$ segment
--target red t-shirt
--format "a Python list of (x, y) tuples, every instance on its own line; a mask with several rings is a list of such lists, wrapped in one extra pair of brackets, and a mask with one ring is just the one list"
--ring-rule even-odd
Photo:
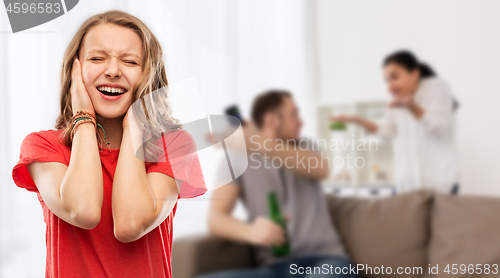
[[(13, 167), (12, 176), (16, 185), (36, 193), (41, 204), (46, 225), (46, 245), (47, 249), (46, 266), (46, 277), (54, 278), (65, 277), (77, 278), (120, 277), (171, 277), (171, 265), (172, 225), (177, 206), (177, 202), (167, 219), (153, 230), (136, 241), (128, 243), (122, 243), (114, 237), (111, 205), (112, 183), (118, 159), (119, 149), (112, 149), (111, 152), (106, 148), (99, 152), (102, 166), (103, 180), (103, 202), (100, 222), (94, 229), (88, 230), (79, 228), (64, 221), (51, 212), (45, 204), (36, 186), (27, 170), (26, 165), (33, 162), (58, 162), (69, 166), (71, 152), (68, 147), (60, 143), (59, 138), (63, 130), (43, 130), (28, 134), (22, 142), (19, 162)], [(173, 159), (181, 162), (171, 162), (167, 161), (155, 163), (146, 162), (146, 172), (159, 172), (175, 178), (182, 183), (179, 198), (190, 198), (204, 194), (207, 191), (197, 153), (192, 152), (189, 163), (183, 163), (181, 159)], [(160, 138), (168, 157), (175, 152), (177, 158), (196, 149), (196, 145), (192, 137), (185, 131), (168, 132)]]

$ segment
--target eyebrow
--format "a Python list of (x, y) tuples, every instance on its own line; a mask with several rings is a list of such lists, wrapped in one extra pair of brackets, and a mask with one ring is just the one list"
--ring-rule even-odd
[[(125, 53), (123, 53), (119, 55), (119, 58), (122, 58), (130, 56), (134, 56), (138, 58), (139, 59), (141, 59), (141, 57), (136, 54), (127, 52)], [(106, 51), (97, 49), (93, 49), (87, 52), (88, 53), (96, 52), (100, 53), (110, 56)]]

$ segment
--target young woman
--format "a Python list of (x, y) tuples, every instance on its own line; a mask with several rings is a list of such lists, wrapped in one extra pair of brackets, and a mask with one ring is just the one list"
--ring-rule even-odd
[(454, 114), (457, 104), (447, 84), (442, 79), (437, 77), (433, 70), (428, 66), (419, 62), (417, 58), (409, 51), (399, 51), (388, 56), (383, 63), (385, 79), (393, 98), (390, 104), (383, 122), (378, 124), (358, 116), (344, 115), (329, 118), (333, 121), (340, 121), (358, 124), (370, 132), (394, 140), (395, 164), (395, 182), (397, 191), (401, 192), (424, 187), (454, 194), (458, 193), (458, 173), (457, 154), (454, 135)]
[(205, 193), (206, 189), (193, 138), (171, 116), (164, 89), (168, 85), (160, 43), (143, 22), (129, 14), (118, 11), (109, 11), (92, 17), (85, 21), (70, 43), (64, 55), (61, 82), (61, 113), (57, 119), (56, 130), (45, 130), (30, 133), (22, 142), (19, 162), (13, 168), (12, 176), (16, 185), (36, 193), (43, 209), (44, 219), (47, 225), (46, 234), (47, 254), (46, 277), (171, 277), (170, 261), (172, 238), (172, 223), (179, 198), (191, 198)]

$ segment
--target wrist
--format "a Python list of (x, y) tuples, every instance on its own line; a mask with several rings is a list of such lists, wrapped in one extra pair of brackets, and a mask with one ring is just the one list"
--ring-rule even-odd
[(81, 133), (96, 134), (96, 130), (94, 124), (91, 122), (83, 122), (78, 125), (79, 126), (73, 127), (71, 134), (71, 141), (73, 141), (75, 136), (77, 133)]
[(361, 118), (358, 116), (352, 116), (351, 122), (355, 124), (360, 124), (361, 122)]
[(92, 122), (88, 121), (90, 122), (84, 122), (80, 123), (78, 127), (77, 126), (77, 130), (78, 128), (91, 129), (95, 131), (95, 126)]
[(73, 110), (73, 117), (78, 114), (79, 111), (81, 111), (91, 114), (92, 116), (96, 117), (95, 112), (91, 110), (81, 109), (75, 109), (77, 110)]
[(255, 242), (251, 224), (246, 224), (246, 230), (244, 238), (245, 238), (245, 241), (251, 244), (256, 244)]
[(122, 127), (122, 143), (125, 143), (123, 142), (131, 137), (130, 129), (127, 127)]

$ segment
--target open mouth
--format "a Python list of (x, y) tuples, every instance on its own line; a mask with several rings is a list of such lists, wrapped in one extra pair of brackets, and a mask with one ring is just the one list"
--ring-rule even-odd
[(128, 91), (122, 88), (117, 87), (99, 86), (98, 86), (97, 89), (99, 91), (103, 94), (105, 95), (112, 96), (116, 96), (121, 95), (127, 92)]

